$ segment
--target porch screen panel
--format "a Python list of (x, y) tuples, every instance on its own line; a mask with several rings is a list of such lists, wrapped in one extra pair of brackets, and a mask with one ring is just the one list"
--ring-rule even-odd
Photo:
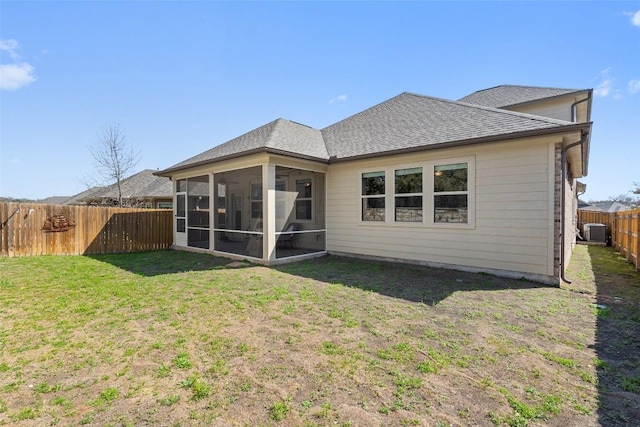
[(263, 213), (262, 166), (249, 167), (214, 174), (214, 250), (246, 257), (263, 258)]
[(276, 231), (276, 258), (286, 258), (326, 251), (326, 223), (325, 219), (326, 203), (326, 186), (324, 173), (277, 166), (276, 170), (275, 205)]
[(209, 249), (210, 217), (209, 190), (209, 175), (204, 175), (187, 179), (187, 224), (188, 246)]

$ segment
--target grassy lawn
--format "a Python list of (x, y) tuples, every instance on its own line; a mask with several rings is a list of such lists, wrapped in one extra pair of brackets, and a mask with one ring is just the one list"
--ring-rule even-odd
[(191, 425), (472, 426), (568, 426), (633, 425), (640, 415), (640, 275), (610, 249), (579, 246), (568, 276), (577, 280), (562, 289), (486, 275), (329, 257), (270, 269), (197, 254), (168, 251), (120, 255), (0, 259), (0, 425)]

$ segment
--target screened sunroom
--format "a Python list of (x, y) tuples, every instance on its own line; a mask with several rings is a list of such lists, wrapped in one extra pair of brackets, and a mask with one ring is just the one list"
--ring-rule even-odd
[(272, 263), (288, 259), (303, 258), (326, 252), (325, 199), (325, 172), (266, 163), (259, 165), (227, 170), (213, 171), (198, 175), (175, 179), (175, 246), (211, 251), (220, 255), (257, 260)]

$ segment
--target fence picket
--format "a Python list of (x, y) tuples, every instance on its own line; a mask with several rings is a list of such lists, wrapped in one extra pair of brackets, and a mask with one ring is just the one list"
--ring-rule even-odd
[(578, 212), (578, 223), (581, 230), (584, 223), (599, 223), (604, 224), (611, 229), (612, 246), (626, 258), (635, 266), (636, 270), (640, 271), (640, 208), (632, 210), (622, 211), (614, 213), (597, 212), (580, 210)]
[[(31, 203), (0, 202), (0, 223), (7, 222), (0, 231), (0, 256), (12, 257), (23, 256), (85, 254), (118, 253), (158, 249), (169, 249), (172, 244), (173, 215), (171, 210), (166, 210), (100, 207), (50, 205)], [(64, 219), (75, 224), (64, 230), (42, 230), (45, 222), (60, 214), (64, 215)], [(11, 216), (18, 208), (19, 212)]]

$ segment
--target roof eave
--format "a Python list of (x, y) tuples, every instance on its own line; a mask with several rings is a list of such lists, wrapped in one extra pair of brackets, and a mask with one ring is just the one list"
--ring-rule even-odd
[(181, 166), (168, 168), (161, 171), (154, 172), (153, 174), (157, 176), (170, 177), (177, 172), (180, 172), (197, 167), (217, 163), (251, 155), (263, 153), (281, 155), (294, 158), (324, 163), (328, 163), (330, 160), (312, 156), (306, 155), (298, 153), (294, 153), (269, 147), (261, 147), (254, 149), (245, 151), (202, 161), (196, 162)]
[(495, 108), (503, 108), (501, 109), (516, 107), (521, 107), (526, 106), (530, 104), (534, 104), (543, 101), (560, 99), (566, 97), (576, 96), (576, 94), (585, 93), (589, 98), (590, 96), (591, 89), (581, 89), (583, 90), (578, 90), (557, 95), (546, 97), (536, 99), (518, 103), (512, 104), (503, 105)]
[[(420, 146), (394, 150), (358, 155), (342, 158), (331, 158), (329, 163), (336, 163), (367, 159), (402, 154), (435, 150), (446, 148), (459, 147), (492, 142), (497, 142), (514, 139), (519, 139), (537, 136), (541, 136), (590, 129), (592, 122), (587, 122), (544, 129), (532, 130), (496, 135), (446, 142), (437, 144)], [(583, 162), (587, 160), (583, 159)]]

